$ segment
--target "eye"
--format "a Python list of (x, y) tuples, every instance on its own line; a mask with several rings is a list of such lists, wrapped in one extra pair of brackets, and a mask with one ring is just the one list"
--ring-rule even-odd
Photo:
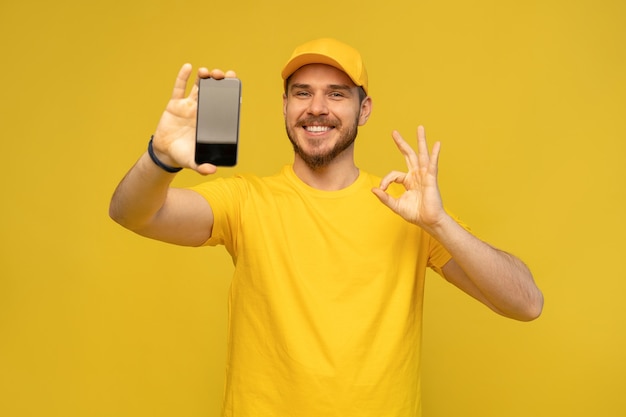
[(351, 97), (350, 91), (348, 90), (341, 89), (338, 89), (334, 90), (330, 90), (327, 96), (331, 100), (337, 101), (347, 99)]
[(310, 96), (310, 94), (308, 91), (300, 90), (294, 92), (294, 96), (297, 97), (304, 98)]

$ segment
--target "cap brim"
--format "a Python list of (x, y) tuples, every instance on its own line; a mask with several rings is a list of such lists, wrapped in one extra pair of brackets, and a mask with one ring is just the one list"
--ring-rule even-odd
[(323, 64), (332, 66), (347, 74), (350, 79), (358, 86), (362, 86), (357, 81), (353, 79), (351, 75), (335, 60), (325, 55), (310, 53), (306, 53), (293, 57), (286, 65), (281, 74), (283, 79), (286, 80), (301, 67), (310, 64)]

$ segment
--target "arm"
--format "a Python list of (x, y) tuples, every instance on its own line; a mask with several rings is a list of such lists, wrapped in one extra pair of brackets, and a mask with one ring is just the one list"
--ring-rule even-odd
[(535, 284), (531, 272), (521, 260), (510, 254), (495, 248), (480, 240), (464, 229), (449, 216), (439, 230), (433, 234), (452, 255), (452, 259), (442, 268), (444, 276), (448, 281), (501, 315), (523, 321), (529, 321), (538, 317), (541, 313), (543, 305), (543, 297), (541, 292)]
[(124, 227), (143, 236), (171, 243), (188, 246), (199, 246), (210, 238), (213, 220), (212, 210), (207, 202), (203, 197), (191, 190), (173, 188), (169, 186), (175, 175), (165, 172), (155, 164), (145, 152), (119, 184), (113, 195), (110, 205), (109, 212), (111, 218)]
[[(175, 175), (157, 167), (146, 151), (122, 180), (113, 194), (109, 209), (110, 217), (123, 226), (143, 236), (181, 245), (195, 246), (203, 244), (210, 236), (213, 222), (213, 214), (211, 208), (204, 198), (192, 191), (170, 187)], [(167, 165), (193, 169), (204, 175), (213, 174), (217, 168), (209, 164), (197, 165), (194, 160), (195, 132), (198, 85), (197, 80), (186, 98), (185, 92), (192, 69), (187, 63), (181, 69), (177, 77), (172, 96), (161, 118), (153, 139), (153, 147), (156, 157)], [(226, 74), (218, 70), (209, 71), (202, 67), (198, 72), (198, 77), (224, 78), (224, 76), (236, 76), (231, 72)]]
[[(418, 154), (403, 139), (397, 131), (393, 133), (394, 141), (404, 156), (407, 163), (408, 173), (392, 172), (383, 179), (379, 188), (372, 190), (384, 204), (410, 222), (418, 225), (444, 246), (453, 257), (442, 269), (446, 279), (467, 293), (502, 315), (519, 320), (532, 320), (540, 315), (543, 305), (543, 295), (535, 284), (532, 275), (526, 266), (518, 259), (483, 242), (464, 229), (444, 211), (437, 183), (438, 158), (440, 147), (438, 141), (433, 147), (432, 154), (428, 154), (424, 130), (421, 125), (418, 129)], [(398, 198), (393, 198), (385, 191), (391, 182), (403, 183), (407, 191)]]

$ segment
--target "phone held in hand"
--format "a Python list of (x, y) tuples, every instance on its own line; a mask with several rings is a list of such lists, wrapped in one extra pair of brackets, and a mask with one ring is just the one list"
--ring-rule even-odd
[(199, 80), (199, 86), (197, 112), (195, 158), (196, 164), (208, 163), (218, 166), (234, 166), (237, 162), (240, 111), (241, 103), (241, 80), (234, 78), (219, 79), (207, 78)]

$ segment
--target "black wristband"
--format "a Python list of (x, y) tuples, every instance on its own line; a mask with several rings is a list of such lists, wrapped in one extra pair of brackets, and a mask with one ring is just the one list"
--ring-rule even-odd
[(163, 162), (159, 160), (154, 152), (153, 147), (153, 135), (152, 135), (148, 145), (148, 153), (152, 161), (159, 167), (165, 171), (169, 173), (176, 173), (182, 170), (182, 167), (173, 167), (163, 163)]

